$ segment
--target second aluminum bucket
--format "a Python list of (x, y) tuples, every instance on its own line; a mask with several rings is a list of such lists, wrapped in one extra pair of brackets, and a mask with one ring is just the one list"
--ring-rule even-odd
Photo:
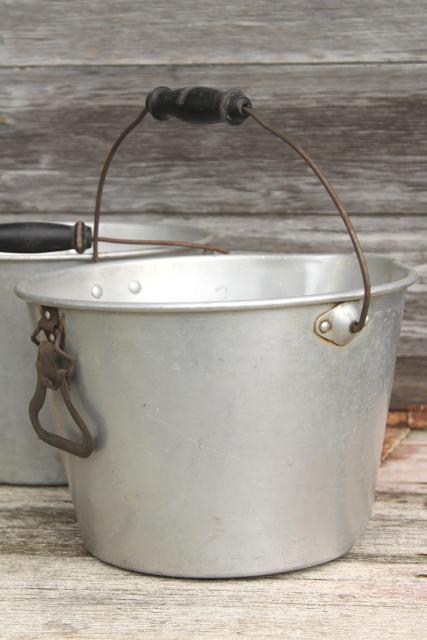
[[(0, 340), (0, 434), (1, 438), (0, 457), (0, 483), (23, 484), (60, 484), (66, 481), (63, 466), (57, 451), (43, 446), (29, 429), (28, 410), (24, 399), (31, 393), (34, 386), (33, 352), (30, 343), (21, 338), (31, 330), (29, 319), (22, 315), (20, 305), (13, 292), (14, 286), (22, 280), (38, 273), (48, 272), (90, 261), (90, 253), (81, 255), (74, 251), (58, 252), (47, 253), (10, 253), (0, 252), (0, 294), (2, 302), (0, 316), (1, 335)], [(163, 241), (180, 240), (204, 242), (209, 239), (203, 231), (183, 225), (130, 223), (126, 222), (103, 223), (103, 230), (113, 237), (141, 237)], [(108, 259), (133, 256), (149, 256), (179, 251), (179, 248), (157, 246), (148, 248), (125, 245), (113, 247), (101, 244), (101, 255)], [(22, 243), (21, 226), (17, 225), (17, 242)], [(50, 423), (50, 415), (44, 418)]]

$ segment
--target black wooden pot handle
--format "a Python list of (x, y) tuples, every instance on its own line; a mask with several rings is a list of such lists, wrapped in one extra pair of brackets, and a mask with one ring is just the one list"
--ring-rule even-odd
[(232, 125), (240, 124), (249, 116), (243, 109), (252, 107), (251, 102), (240, 90), (233, 89), (223, 92), (217, 89), (206, 87), (194, 87), (172, 90), (167, 87), (157, 87), (146, 97), (146, 109), (156, 120), (166, 120), (172, 117), (194, 124), (210, 124), (226, 122)]
[(70, 225), (54, 223), (28, 222), (17, 222), (13, 223), (0, 224), (0, 252), (13, 253), (41, 253), (74, 250), (81, 254), (92, 246), (92, 233), (91, 228), (82, 222), (78, 222), (74, 225)]

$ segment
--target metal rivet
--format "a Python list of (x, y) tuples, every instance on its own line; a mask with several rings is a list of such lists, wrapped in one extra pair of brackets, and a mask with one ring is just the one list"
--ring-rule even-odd
[(323, 333), (327, 333), (332, 327), (331, 328), (331, 324), (328, 320), (324, 320), (320, 323), (319, 328), (320, 332)]
[(56, 339), (54, 334), (52, 332), (49, 336), (49, 341), (53, 343), (54, 343)]
[(44, 316), (46, 320), (50, 320), (51, 319), (51, 315), (49, 311), (47, 309), (44, 313)]
[(141, 291), (142, 287), (140, 282), (136, 280), (129, 282), (128, 288), (130, 292), (134, 294), (138, 294)]
[(100, 299), (103, 295), (103, 290), (101, 286), (97, 284), (92, 287), (91, 292), (92, 297), (96, 299)]

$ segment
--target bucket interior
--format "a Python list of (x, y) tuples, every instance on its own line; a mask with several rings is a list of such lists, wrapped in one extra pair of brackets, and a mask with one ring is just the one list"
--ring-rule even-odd
[[(351, 256), (341, 255), (320, 255), (237, 254), (225, 256), (192, 256), (156, 258), (91, 264), (33, 278), (17, 288), (18, 296), (43, 304), (57, 304), (61, 306), (89, 306), (131, 308), (153, 305), (211, 305), (238, 304), (242, 302), (255, 303), (297, 301), (304, 302), (339, 299), (349, 299), (363, 295), (362, 280), (357, 260)], [(374, 294), (405, 288), (416, 279), (412, 270), (387, 257), (368, 256), (368, 265)]]

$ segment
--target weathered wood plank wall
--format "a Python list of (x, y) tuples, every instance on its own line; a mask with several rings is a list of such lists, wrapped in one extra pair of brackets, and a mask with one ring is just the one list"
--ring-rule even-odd
[(93, 0), (89, 2), (83, 0), (2, 0), (4, 15), (2, 19), (5, 63), (12, 65), (55, 64), (196, 64), (217, 63), (234, 65), (244, 62), (266, 63), (333, 62), (378, 62), (427, 61), (425, 34), (425, 4), (423, 0), (359, 0), (355, 2), (307, 0), (266, 0), (247, 2), (243, 0), (207, 2), (196, 0)]
[[(91, 215), (99, 167), (113, 138), (141, 107), (146, 92), (159, 84), (178, 86), (205, 84), (226, 88), (237, 86), (247, 91), (260, 111), (299, 139), (328, 172), (354, 217), (367, 250), (391, 254), (420, 268), (421, 279), (409, 295), (393, 400), (394, 407), (427, 400), (427, 266), (426, 172), (427, 168), (427, 31), (424, 0), (337, 2), (275, 0), (204, 3), (194, 1), (115, 1), (1, 0), (0, 5), (0, 134), (3, 152), (0, 161), (0, 213), (7, 215)], [(113, 169), (104, 204), (109, 213), (143, 214), (144, 218), (184, 220), (213, 229), (229, 248), (278, 249), (302, 251), (347, 251), (350, 245), (329, 200), (297, 157), (250, 123), (234, 129), (220, 126), (207, 130), (175, 122), (163, 123), (149, 122), (128, 141)]]

